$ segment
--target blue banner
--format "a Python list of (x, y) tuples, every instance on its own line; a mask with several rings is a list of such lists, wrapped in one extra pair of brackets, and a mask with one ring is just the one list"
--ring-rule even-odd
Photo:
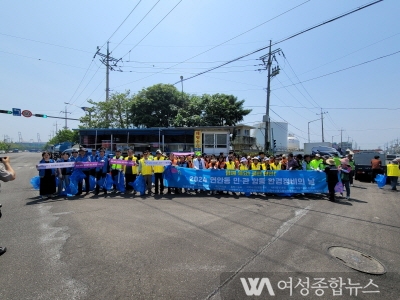
[(207, 190), (229, 191), (236, 192), (275, 193), (279, 194), (284, 193), (326, 193), (327, 189), (326, 176), (324, 172), (314, 171), (302, 171), (298, 170), (294, 171), (284, 170), (272, 171), (222, 170), (209, 169), (203, 170), (199, 170), (188, 168), (169, 166), (164, 170), (164, 182), (165, 186), (170, 187), (185, 188)]

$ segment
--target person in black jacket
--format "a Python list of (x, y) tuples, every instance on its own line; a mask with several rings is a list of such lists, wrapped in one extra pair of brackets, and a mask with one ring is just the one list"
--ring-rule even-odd
[(335, 202), (335, 191), (334, 189), (336, 184), (339, 182), (338, 175), (339, 170), (338, 169), (335, 165), (335, 161), (331, 158), (330, 158), (326, 160), (326, 162), (327, 166), (325, 167), (326, 179), (328, 185), (329, 195), (329, 201)]

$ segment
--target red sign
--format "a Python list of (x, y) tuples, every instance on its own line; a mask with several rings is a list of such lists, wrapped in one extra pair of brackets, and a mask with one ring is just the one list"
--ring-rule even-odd
[(25, 117), (31, 117), (32, 116), (32, 112), (28, 110), (24, 110), (20, 113)]

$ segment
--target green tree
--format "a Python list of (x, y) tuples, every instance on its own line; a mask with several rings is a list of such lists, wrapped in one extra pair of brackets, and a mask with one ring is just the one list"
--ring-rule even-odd
[(56, 135), (51, 139), (49, 140), (47, 144), (56, 144), (66, 142), (79, 143), (79, 135), (78, 131), (73, 131), (68, 129), (64, 129), (59, 131), (58, 131)]
[(115, 93), (111, 94), (108, 101), (104, 101), (96, 102), (92, 100), (87, 101), (93, 106), (89, 108), (88, 113), (83, 117), (79, 119), (81, 123), (80, 128), (127, 128), (131, 125), (130, 116), (130, 112), (133, 102), (133, 98), (134, 97), (130, 96), (130, 91), (127, 91), (123, 93)]
[(252, 110), (250, 109), (244, 109), (243, 106), (245, 100), (238, 101), (236, 97), (232, 95), (220, 94), (208, 95), (206, 94), (202, 96), (204, 109), (204, 116), (206, 123), (210, 126), (234, 126), (243, 120), (244, 116), (248, 115)]
[(131, 109), (131, 120), (133, 125), (137, 127), (169, 127), (173, 125), (179, 110), (183, 107), (184, 101), (182, 95), (173, 85), (165, 84), (157, 84), (140, 91), (135, 97)]

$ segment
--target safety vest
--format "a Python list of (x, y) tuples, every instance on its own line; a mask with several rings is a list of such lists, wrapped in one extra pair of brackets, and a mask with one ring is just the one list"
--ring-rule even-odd
[(139, 164), (140, 162), (140, 166), (139, 171), (140, 171), (142, 175), (152, 175), (153, 169), (153, 167), (151, 166), (146, 165), (146, 163), (147, 159), (146, 161), (144, 158), (140, 159)]
[[(163, 173), (164, 171), (164, 166), (153, 166), (154, 173)], [(158, 161), (156, 160), (164, 160), (164, 157), (159, 157), (161, 158), (156, 157), (152, 160)]]
[(316, 160), (318, 159), (314, 159), (310, 162), (310, 167), (311, 165), (312, 169), (316, 170), (318, 169), (320, 164), (323, 160), (320, 159)]
[(240, 164), (239, 169), (240, 170), (248, 170), (248, 166), (243, 164)]
[(281, 165), (279, 162), (277, 165), (274, 163), (270, 163), (269, 165), (271, 170), (281, 170)]
[(312, 170), (311, 165), (311, 161), (309, 162), (304, 161), (306, 164), (306, 170)]
[[(111, 167), (111, 169), (116, 170), (122, 170), (123, 168), (124, 167), (120, 164), (112, 164)], [(124, 157), (120, 156), (118, 158), (115, 156), (112, 158), (115, 159), (123, 160), (123, 158)]]
[(234, 161), (228, 162), (230, 161), (226, 162), (226, 167), (227, 165), (226, 169), (230, 170), (234, 170), (236, 169), (236, 165)]
[(341, 162), (339, 157), (334, 157), (333, 159), (335, 163), (335, 164), (337, 168), (340, 164), (341, 166)]
[(258, 163), (257, 165), (253, 163), (251, 165), (251, 170), (263, 170), (265, 169), (265, 165), (263, 168), (262, 164)]
[[(132, 169), (132, 174), (137, 174), (138, 172), (138, 166), (136, 165), (134, 166), (124, 166), (124, 172), (126, 169), (127, 168), (131, 167)], [(137, 162), (137, 157), (133, 156), (132, 158), (132, 162), (133, 160), (136, 164)], [(129, 156), (127, 157), (126, 157), (123, 159), (127, 161), (129, 160)]]
[(389, 176), (400, 177), (400, 172), (399, 165), (395, 164), (388, 164), (387, 167), (387, 176)]

